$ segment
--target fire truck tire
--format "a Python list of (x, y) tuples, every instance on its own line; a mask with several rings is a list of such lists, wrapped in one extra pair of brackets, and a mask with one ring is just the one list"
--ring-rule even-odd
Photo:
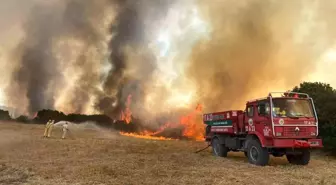
[(248, 142), (248, 146), (247, 155), (249, 163), (259, 166), (264, 166), (268, 164), (269, 160), (269, 154), (267, 148), (263, 148), (259, 141), (255, 139), (252, 139), (252, 140)]
[(303, 150), (302, 154), (296, 155), (291, 155), (287, 154), (286, 156), (289, 163), (297, 165), (307, 165), (309, 163), (310, 159), (310, 151), (308, 150)]
[(229, 150), (227, 147), (224, 146), (226, 145), (220, 144), (220, 140), (216, 137), (214, 139), (213, 137), (212, 144), (212, 149), (213, 155), (221, 157), (227, 157), (227, 154)]

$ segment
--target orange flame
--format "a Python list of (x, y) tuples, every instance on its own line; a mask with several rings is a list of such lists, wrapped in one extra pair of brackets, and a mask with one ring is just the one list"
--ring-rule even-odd
[(144, 131), (143, 134), (151, 136), (156, 135), (162, 133), (165, 129), (173, 127), (173, 124), (168, 122), (169, 123), (167, 123), (160, 127), (157, 131), (153, 132), (148, 131)]
[(140, 134), (130, 133), (120, 132), (121, 135), (132, 137), (145, 139), (156, 140), (177, 140), (177, 139), (162, 137), (163, 136), (156, 137), (158, 136), (152, 136), (144, 134)]
[[(179, 126), (183, 126), (184, 130), (183, 131), (183, 136), (184, 136), (191, 139), (197, 140), (199, 141), (204, 140), (204, 126), (202, 122), (202, 116), (203, 106), (200, 104), (198, 104), (193, 112), (185, 116), (182, 116), (178, 124), (174, 123), (168, 122), (162, 126), (156, 131), (152, 132), (153, 131), (144, 131), (140, 134), (119, 132), (121, 133), (120, 134), (133, 137), (149, 139), (164, 140), (173, 140), (170, 138), (160, 137), (154, 136), (161, 133), (166, 129), (169, 128), (173, 128)], [(125, 108), (121, 113), (121, 120), (125, 121), (127, 125), (128, 124), (132, 121), (132, 113), (130, 107), (132, 101), (132, 97), (133, 96), (129, 95), (125, 104)]]
[(125, 106), (126, 106), (125, 110), (122, 111), (120, 116), (120, 120), (125, 121), (126, 125), (127, 124), (131, 123), (132, 119), (132, 113), (130, 109), (131, 102), (132, 98), (132, 95), (128, 95), (127, 100)]
[(180, 122), (180, 124), (184, 126), (183, 136), (185, 136), (189, 138), (192, 138), (196, 140), (203, 140), (204, 138), (204, 126), (202, 122), (202, 112), (203, 108), (201, 104), (198, 104), (196, 108), (193, 112), (186, 116), (181, 117)]

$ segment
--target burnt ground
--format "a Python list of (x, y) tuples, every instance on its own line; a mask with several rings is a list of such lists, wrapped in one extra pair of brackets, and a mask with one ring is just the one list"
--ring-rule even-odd
[(125, 137), (113, 132), (95, 128), (87, 129), (80, 128), (72, 129), (72, 137), (65, 140), (60, 140), (61, 132), (59, 128), (55, 128), (53, 138), (47, 139), (42, 139), (43, 125), (29, 125), (9, 123), (0, 123), (0, 184), (26, 184), (30, 185), (47, 184), (55, 185), (70, 184), (188, 184), (228, 184), (232, 185), (239, 184), (280, 184), (296, 184), (336, 184), (336, 160), (323, 156), (314, 156), (309, 166), (296, 166), (288, 164), (285, 158), (271, 158), (270, 165), (265, 167), (258, 167), (248, 164), (246, 158), (241, 153), (230, 153), (228, 158), (217, 158), (212, 156), (209, 149), (197, 154), (193, 152), (207, 145), (203, 142), (181, 141), (156, 141)]

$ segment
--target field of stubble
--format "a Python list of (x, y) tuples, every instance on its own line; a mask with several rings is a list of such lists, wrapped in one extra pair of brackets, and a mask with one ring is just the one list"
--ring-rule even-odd
[(89, 184), (199, 184), (205, 185), (222, 184), (255, 184), (259, 185), (282, 184), (329, 184), (336, 184), (336, 160), (325, 157), (314, 157), (307, 167), (289, 165), (285, 158), (271, 158), (270, 166), (258, 167), (248, 164), (244, 156), (239, 153), (231, 153), (228, 158), (217, 158), (212, 156), (209, 150), (196, 154), (196, 150), (207, 145), (202, 142), (178, 141), (157, 141), (131, 138), (119, 135), (110, 131), (83, 129), (72, 130), (72, 137), (65, 140), (59, 139), (61, 135), (60, 129), (54, 129), (53, 138), (47, 139), (42, 138), (44, 126), (39, 125), (32, 125), (0, 123), (0, 184), (32, 184), (36, 185)]

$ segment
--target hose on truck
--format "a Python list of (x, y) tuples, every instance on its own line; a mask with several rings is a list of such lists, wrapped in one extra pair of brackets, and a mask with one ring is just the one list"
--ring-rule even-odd
[(196, 153), (198, 153), (205, 150), (211, 146), (211, 143), (209, 143), (208, 146), (195, 152)]
[[(205, 150), (211, 146), (211, 142), (210, 141), (207, 147), (206, 145), (206, 147), (195, 152), (196, 153), (197, 153), (201, 152)], [(208, 135), (209, 131), (210, 133), (211, 128), (212, 127), (208, 125), (206, 128), (205, 136), (206, 135)]]

